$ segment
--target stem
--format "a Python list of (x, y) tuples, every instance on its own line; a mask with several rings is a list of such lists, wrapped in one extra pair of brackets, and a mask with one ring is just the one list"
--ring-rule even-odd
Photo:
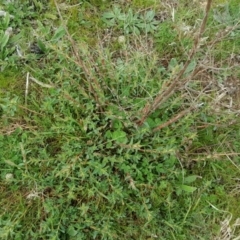
[(167, 99), (168, 100), (171, 95), (175, 92), (176, 88), (181, 80), (181, 79), (196, 53), (199, 47), (199, 43), (202, 36), (205, 30), (206, 24), (211, 6), (212, 0), (208, 0), (205, 11), (205, 15), (203, 19), (200, 27), (199, 32), (195, 38), (193, 47), (190, 51), (188, 59), (185, 63), (182, 69), (175, 78), (170, 79), (170, 85), (164, 90), (158, 93), (158, 94), (154, 100), (153, 103), (147, 103), (141, 112), (141, 119), (136, 123), (140, 126), (144, 123), (147, 117), (158, 108), (160, 104), (164, 103)]

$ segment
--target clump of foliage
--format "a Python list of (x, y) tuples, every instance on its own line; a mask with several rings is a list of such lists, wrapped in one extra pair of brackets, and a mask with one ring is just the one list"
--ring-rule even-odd
[[(211, 57), (220, 50), (214, 35), (205, 36), (210, 30), (219, 31), (225, 30), (224, 25), (214, 18), (214, 12), (210, 11), (210, 0), (200, 22), (196, 21), (196, 26), (183, 29), (181, 19), (177, 23), (169, 17), (182, 6), (174, 6), (165, 22), (158, 21), (153, 10), (144, 10), (140, 13), (133, 7), (126, 10), (123, 3), (106, 11), (105, 2), (85, 1), (86, 17), (79, 16), (79, 26), (89, 32), (89, 14), (100, 19), (98, 23), (90, 25), (97, 34), (94, 41), (71, 31), (76, 30), (77, 22), (72, 23), (71, 13), (81, 11), (80, 5), (75, 1), (64, 3), (52, 2), (44, 6), (38, 0), (24, 4), (25, 8), (31, 9), (34, 38), (30, 40), (27, 32), (30, 22), (22, 23), (20, 35), (30, 44), (20, 42), (22, 53), (12, 51), (10, 55), (16, 57), (12, 65), (22, 74), (23, 94), (7, 93), (0, 100), (0, 165), (1, 169), (0, 194), (0, 204), (5, 207), (0, 216), (0, 236), (5, 239), (199, 239), (219, 239), (231, 229), (231, 237), (239, 235), (238, 221), (239, 209), (239, 121), (237, 117), (239, 104), (238, 88), (231, 85), (239, 73), (235, 65), (225, 56), (228, 67), (223, 70), (222, 61), (211, 63)], [(17, 14), (12, 3), (4, 4), (8, 15)], [(44, 7), (47, 12), (48, 21), (36, 16)], [(8, 40), (0, 52), (4, 55), (12, 47)], [(3, 18), (1, 24), (14, 27), (14, 23)], [(235, 23), (232, 29), (237, 35), (239, 24)], [(221, 43), (231, 34), (225, 31)], [(235, 37), (229, 47), (235, 47)]]
[(122, 12), (120, 8), (118, 6), (114, 6), (112, 11), (106, 12), (102, 15), (102, 18), (108, 27), (115, 27), (120, 30), (124, 33), (127, 34), (131, 33), (139, 35), (141, 31), (142, 32), (148, 33), (153, 32), (156, 30), (160, 22), (154, 19), (155, 15), (155, 14), (153, 10), (146, 11), (145, 14), (141, 15), (138, 13), (134, 13), (132, 9), (130, 8), (129, 8), (127, 13)]

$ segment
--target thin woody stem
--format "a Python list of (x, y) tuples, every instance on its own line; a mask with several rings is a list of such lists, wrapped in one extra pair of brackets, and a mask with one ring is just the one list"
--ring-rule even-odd
[(198, 49), (199, 45), (199, 40), (200, 42), (201, 37), (205, 30), (206, 24), (211, 6), (212, 0), (208, 0), (205, 11), (205, 15), (203, 19), (200, 27), (199, 32), (195, 38), (194, 44), (191, 50), (190, 51), (188, 59), (185, 63), (182, 69), (175, 78), (171, 79), (170, 80), (171, 84), (162, 92), (159, 92), (152, 104), (148, 103), (145, 106), (141, 112), (142, 117), (141, 118), (137, 123), (138, 125), (142, 125), (148, 116), (158, 108), (160, 104), (164, 103), (175, 91), (175, 90), (179, 83), (187, 68), (191, 62)]
[(178, 120), (193, 110), (197, 108), (197, 106), (192, 106), (182, 111), (176, 115), (166, 122), (153, 129), (153, 133), (154, 132), (161, 130), (161, 129), (166, 127), (172, 124), (173, 123), (177, 122)]

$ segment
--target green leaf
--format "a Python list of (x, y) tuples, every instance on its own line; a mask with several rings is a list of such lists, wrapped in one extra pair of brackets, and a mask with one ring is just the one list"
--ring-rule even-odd
[(109, 129), (105, 134), (105, 137), (108, 139), (112, 138), (112, 133)]
[(57, 18), (58, 17), (54, 14), (48, 12), (44, 14), (45, 18), (53, 20), (56, 20)]
[(140, 35), (140, 32), (138, 28), (134, 26), (133, 29), (133, 33), (137, 35)]
[(186, 177), (184, 180), (184, 182), (189, 184), (190, 183), (194, 182), (197, 178), (199, 176), (195, 175), (193, 175)]
[(176, 58), (172, 58), (169, 63), (168, 68), (168, 70), (172, 70), (173, 69), (177, 66), (178, 66), (178, 62), (177, 62)]
[(122, 143), (126, 143), (127, 141), (126, 134), (125, 132), (118, 129), (119, 130), (114, 131), (112, 135), (113, 140), (115, 140), (117, 142)]
[(61, 39), (65, 34), (66, 32), (63, 26), (60, 26), (56, 31), (53, 37), (52, 36), (52, 41), (57, 41)]
[(137, 26), (137, 27), (141, 29), (144, 29), (146, 27), (146, 23), (139, 23), (135, 25)]
[(77, 232), (73, 226), (69, 226), (67, 232), (69, 235), (69, 236), (73, 237), (77, 235), (78, 231)]
[(109, 19), (103, 19), (103, 20), (107, 25), (112, 27), (113, 26), (115, 25), (115, 19), (113, 18)]
[(115, 17), (115, 14), (112, 12), (105, 12), (102, 16), (103, 18), (110, 19)]
[(180, 189), (186, 192), (191, 193), (193, 192), (198, 188), (190, 186), (182, 184), (178, 186), (179, 188)]
[(155, 20), (151, 22), (151, 25), (155, 25), (156, 26), (160, 24), (160, 22), (161, 21)]
[(189, 65), (187, 67), (184, 73), (185, 75), (190, 73), (195, 69), (196, 65), (196, 61), (194, 60), (192, 61), (191, 61)]
[(1, 45), (1, 50), (2, 52), (4, 48), (7, 44), (9, 39), (9, 35), (8, 34), (4, 34), (2, 38), (0, 43)]
[(147, 118), (146, 122), (145, 123), (146, 125), (147, 123), (150, 128), (156, 127), (156, 125), (155, 121), (151, 118)]
[(116, 129), (121, 129), (122, 128), (122, 124), (121, 121), (120, 121), (117, 119), (113, 121), (113, 128)]
[(118, 20), (122, 21), (126, 21), (126, 16), (127, 18), (126, 14), (121, 14), (118, 16)]
[(20, 167), (13, 162), (9, 160), (4, 160), (5, 163), (13, 167), (15, 167), (19, 168)]
[(10, 14), (8, 13), (6, 13), (4, 20), (4, 26), (6, 29), (9, 25), (10, 19)]
[(152, 10), (151, 10), (147, 12), (145, 16), (145, 19), (150, 22), (151, 21), (152, 21), (155, 15), (155, 12)]
[(39, 48), (42, 52), (45, 52), (46, 51), (46, 47), (44, 43), (39, 39), (38, 38), (37, 44)]

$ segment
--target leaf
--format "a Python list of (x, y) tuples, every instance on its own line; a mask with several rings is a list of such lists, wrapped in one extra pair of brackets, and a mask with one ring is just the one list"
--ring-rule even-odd
[(186, 177), (184, 180), (185, 183), (191, 183), (195, 181), (198, 177), (197, 175), (193, 175)]
[(126, 21), (126, 14), (121, 14), (118, 16), (118, 20), (122, 21)]
[(190, 186), (182, 184), (178, 186), (180, 189), (186, 192), (191, 193), (193, 192), (198, 188)]
[(69, 236), (73, 237), (77, 235), (78, 231), (77, 232), (73, 226), (69, 226), (67, 232)]
[(44, 14), (45, 18), (53, 20), (56, 20), (57, 18), (58, 17), (54, 14), (48, 12)]
[(4, 160), (5, 163), (13, 167), (15, 167), (19, 168), (20, 167), (13, 162), (9, 160)]
[(46, 47), (44, 43), (39, 39), (38, 38), (37, 44), (39, 48), (42, 52), (46, 52)]
[(4, 20), (4, 25), (6, 29), (9, 25), (10, 20), (10, 16), (9, 13), (6, 13)]
[(61, 39), (65, 34), (66, 32), (63, 26), (60, 26), (56, 31), (53, 37), (52, 36), (52, 41), (57, 41)]
[(113, 27), (115, 24), (115, 19), (113, 18), (111, 19), (103, 19), (103, 20), (108, 26)]
[(116, 15), (112, 12), (107, 12), (103, 13), (102, 17), (108, 19), (114, 18), (115, 16)]
[(147, 12), (145, 16), (145, 19), (150, 22), (151, 21), (152, 21), (155, 15), (155, 12), (152, 10), (151, 10)]
[(168, 70), (172, 70), (173, 69), (177, 66), (178, 66), (178, 63), (176, 59), (174, 58), (172, 58), (169, 63), (168, 68)]
[(146, 122), (144, 123), (146, 124), (151, 128), (157, 127), (156, 126), (156, 125), (155, 121), (151, 118), (147, 118)]
[(108, 139), (112, 138), (112, 134), (110, 130), (108, 130), (105, 134), (104, 136)]
[(122, 138), (126, 136), (126, 133), (125, 132), (120, 130), (117, 130), (113, 132), (112, 136), (115, 140), (116, 139)]
[(116, 129), (121, 129), (122, 128), (122, 124), (121, 121), (120, 121), (117, 119), (113, 121), (113, 128)]
[(133, 29), (133, 33), (137, 35), (140, 35), (140, 30), (136, 27), (134, 25)]
[(187, 67), (184, 73), (186, 75), (190, 73), (195, 69), (196, 65), (196, 61), (194, 60), (190, 62), (190, 63)]
[(153, 31), (157, 30), (158, 28), (158, 26), (153, 24), (150, 25), (150, 26)]
[(115, 140), (117, 142), (122, 143), (126, 143), (127, 141), (126, 134), (125, 132), (118, 129), (119, 130), (117, 130), (112, 133), (112, 137), (114, 141)]
[(9, 35), (8, 34), (4, 34), (2, 38), (0, 43), (1, 47), (1, 51), (3, 51), (4, 48), (7, 44), (9, 39)]
[(231, 25), (232, 21), (233, 20), (229, 10), (229, 7), (227, 3), (226, 6), (225, 4), (221, 10), (221, 8), (218, 10), (214, 10), (213, 16), (214, 20), (218, 22), (219, 23), (227, 25)]
[(144, 29), (146, 27), (146, 23), (139, 23), (135, 25), (137, 26), (137, 27), (141, 29)]
[(160, 21), (156, 20), (155, 20), (151, 22), (151, 25), (155, 25), (155, 26), (160, 24)]

